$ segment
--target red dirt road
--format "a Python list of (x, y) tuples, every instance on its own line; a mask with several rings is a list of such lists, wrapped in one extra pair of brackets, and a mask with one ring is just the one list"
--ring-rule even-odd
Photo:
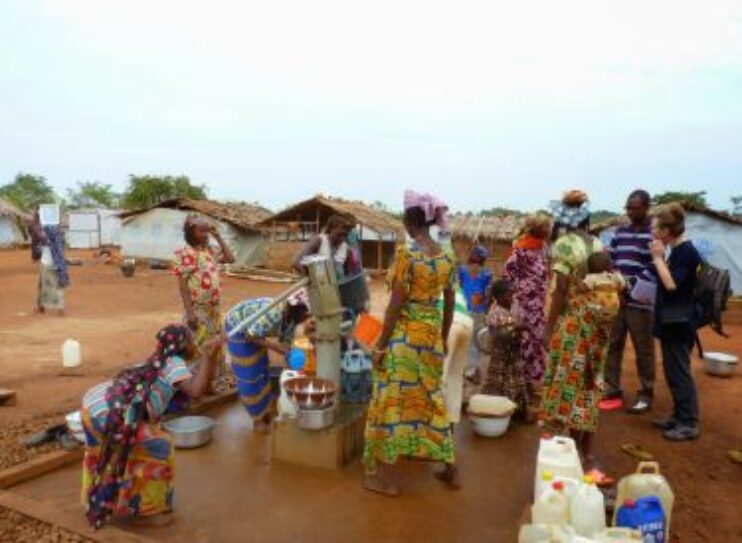
[[(116, 267), (94, 263), (90, 253), (70, 254), (83, 260), (84, 266), (71, 268), (72, 285), (68, 292), (68, 316), (33, 316), (37, 273), (27, 251), (0, 251), (0, 278), (3, 288), (0, 298), (0, 386), (18, 391), (18, 406), (0, 408), (0, 448), (4, 451), (19, 440), (18, 423), (36, 428), (51, 416), (76, 409), (82, 394), (91, 386), (109, 377), (124, 365), (141, 360), (149, 354), (156, 330), (165, 323), (179, 318), (180, 306), (176, 284), (169, 272), (138, 268), (134, 279), (124, 279)], [(613, 474), (622, 475), (634, 470), (635, 462), (619, 451), (621, 443), (635, 442), (654, 452), (677, 495), (672, 527), (676, 540), (684, 542), (714, 541), (742, 541), (739, 498), (742, 494), (742, 467), (726, 460), (726, 449), (742, 446), (742, 369), (734, 379), (718, 379), (704, 375), (700, 361), (694, 360), (694, 366), (701, 400), (702, 438), (694, 443), (669, 444), (650, 427), (651, 416), (633, 417), (619, 413), (606, 414), (601, 419), (597, 440), (597, 450), (606, 470)], [(276, 294), (284, 285), (225, 278), (225, 307), (248, 296)], [(61, 344), (69, 336), (81, 341), (84, 358), (84, 377), (61, 377)], [(704, 332), (705, 348), (742, 354), (742, 325), (729, 326), (733, 339), (727, 340)], [(493, 491), (492, 507), (496, 508), (505, 488), (512, 487), (513, 496), (526, 496), (533, 479), (527, 477), (508, 481), (506, 486)], [(664, 414), (670, 407), (669, 395), (659, 370), (656, 414)], [(627, 352), (625, 390), (634, 390), (636, 382), (632, 356)], [(395, 508), (405, 508), (403, 497), (393, 503)], [(452, 521), (456, 518), (455, 506), (451, 509)], [(466, 523), (461, 525), (462, 534), (466, 533)], [(472, 473), (464, 467), (463, 472), (471, 477)], [(491, 519), (481, 518), (478, 522), (487, 523)]]

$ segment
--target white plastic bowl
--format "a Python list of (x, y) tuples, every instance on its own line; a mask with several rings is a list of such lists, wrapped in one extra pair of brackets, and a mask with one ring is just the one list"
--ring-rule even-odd
[(722, 377), (730, 377), (734, 372), (738, 364), (738, 357), (730, 354), (718, 352), (706, 352), (704, 356), (705, 372), (711, 375)]
[(470, 418), (472, 422), (475, 433), (483, 437), (491, 437), (489, 438), (499, 437), (505, 434), (508, 428), (511, 416), (501, 417), (484, 417), (470, 414)]

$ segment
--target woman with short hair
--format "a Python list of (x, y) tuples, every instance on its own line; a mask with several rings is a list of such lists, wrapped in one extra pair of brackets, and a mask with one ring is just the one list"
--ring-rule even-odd
[[(692, 376), (690, 355), (697, 336), (697, 311), (694, 299), (694, 293), (697, 281), (697, 271), (703, 260), (692, 243), (685, 239), (685, 212), (681, 204), (671, 203), (657, 209), (654, 215), (652, 230), (654, 239), (650, 247), (659, 280), (655, 305), (654, 334), (660, 341), (665, 378), (673, 398), (673, 414), (666, 419), (654, 421), (654, 425), (664, 431), (664, 437), (671, 441), (684, 441), (699, 438), (698, 422), (699, 412), (696, 386)], [(668, 246), (670, 250), (669, 257), (665, 257)]]

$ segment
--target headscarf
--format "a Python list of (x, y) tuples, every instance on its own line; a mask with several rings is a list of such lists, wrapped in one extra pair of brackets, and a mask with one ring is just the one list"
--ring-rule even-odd
[(46, 243), (50, 250), (53, 261), (58, 282), (60, 288), (65, 288), (70, 284), (66, 260), (64, 256), (64, 236), (59, 226), (55, 225), (47, 225), (42, 228), (46, 237)]
[(448, 232), (448, 205), (438, 198), (430, 194), (424, 193), (418, 193), (408, 190), (404, 194), (404, 210), (416, 207), (421, 208), (423, 211), (427, 222), (433, 222), (442, 230)]
[(475, 245), (470, 252), (469, 257), (470, 261), (475, 256), (481, 263), (485, 263), (489, 257), (489, 251), (484, 246), (480, 245)]
[[(158, 415), (150, 405), (150, 390), (170, 357), (185, 354), (185, 350), (192, 340), (192, 334), (188, 327), (182, 324), (172, 324), (157, 332), (157, 346), (155, 351), (144, 364), (126, 369), (117, 376), (106, 392), (105, 397), (108, 407), (108, 413), (105, 426), (106, 437), (102, 442), (98, 463), (93, 472), (93, 480), (87, 496), (88, 504), (87, 518), (92, 527), (99, 529), (112, 516), (118, 497), (129, 456), (137, 441), (137, 434), (141, 422), (155, 422)], [(104, 476), (110, 471), (110, 480), (104, 481)]]
[(287, 301), (288, 305), (293, 306), (304, 305), (308, 308), (310, 307), (309, 296), (307, 291), (305, 288), (301, 288), (288, 297)]
[(574, 229), (579, 227), (583, 223), (590, 218), (590, 206), (588, 197), (585, 192), (578, 190), (571, 190), (565, 194), (561, 201), (552, 201), (550, 207), (555, 223)]

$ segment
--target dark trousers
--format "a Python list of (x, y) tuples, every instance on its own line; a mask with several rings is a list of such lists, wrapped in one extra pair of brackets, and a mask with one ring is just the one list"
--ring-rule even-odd
[(637, 370), (641, 383), (639, 396), (650, 400), (653, 396), (655, 377), (655, 345), (652, 333), (653, 321), (653, 311), (627, 307), (622, 307), (617, 316), (612, 329), (606, 365), (606, 380), (609, 393), (621, 393), (621, 382), (622, 364), (627, 335), (630, 335), (635, 351)]
[(684, 339), (680, 341), (673, 341), (661, 340), (661, 345), (665, 378), (671, 393), (674, 405), (673, 418), (682, 425), (693, 426), (698, 425), (699, 412), (696, 388), (692, 374), (690, 356), (694, 344)]

